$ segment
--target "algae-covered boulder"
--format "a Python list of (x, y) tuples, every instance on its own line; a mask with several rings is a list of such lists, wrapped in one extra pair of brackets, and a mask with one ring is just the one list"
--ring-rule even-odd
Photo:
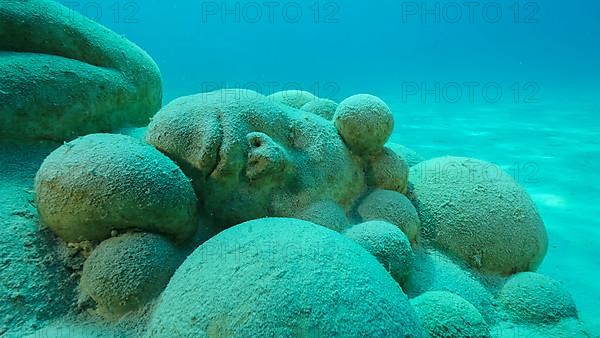
[(471, 271), (468, 267), (434, 250), (427, 250), (419, 249), (415, 251), (413, 268), (406, 283), (402, 287), (405, 292), (411, 299), (429, 291), (447, 291), (460, 296), (473, 305), (482, 315), (488, 324), (494, 323), (497, 319), (496, 304), (491, 294)]
[(84, 264), (80, 284), (80, 289), (83, 294), (92, 298), (97, 305), (96, 311), (107, 319), (115, 319), (130, 311), (135, 310), (143, 306), (160, 294), (181, 262), (182, 258), (177, 249), (166, 239), (160, 235), (144, 233), (128, 233), (104, 241), (95, 249)]
[(312, 113), (316, 115), (320, 116), (328, 120), (332, 120), (338, 105), (335, 101), (328, 99), (317, 99), (309, 102), (305, 104), (301, 107), (301, 110)]
[(468, 337), (491, 337), (488, 324), (485, 321), (475, 307), (461, 297), (450, 292), (442, 291), (430, 291), (411, 300), (411, 303), (420, 320), (427, 337), (445, 337), (449, 338)]
[(337, 109), (333, 119), (340, 134), (348, 146), (356, 153), (362, 155), (375, 153), (381, 150), (391, 134), (394, 126), (394, 119), (390, 108), (380, 99), (374, 96), (366, 94), (359, 94), (350, 97), (341, 102)]
[(293, 217), (296, 218), (317, 224), (338, 232), (341, 232), (349, 226), (350, 222), (347, 217), (345, 212), (338, 204), (331, 201), (320, 201), (313, 204), (298, 214)]
[(276, 92), (266, 97), (271, 101), (278, 103), (284, 104), (293, 108), (299, 109), (308, 103), (314, 101), (318, 100), (318, 97), (307, 91), (299, 90), (291, 89), (293, 90), (287, 90)]
[(470, 265), (483, 271), (506, 275), (522, 271), (535, 270), (540, 264), (547, 250), (547, 234), (543, 223), (529, 195), (506, 173), (497, 166), (480, 160), (461, 157), (442, 157), (423, 162), (412, 168), (410, 175), (417, 208), (422, 225), (422, 236), (437, 247), (462, 259)]
[(512, 276), (505, 284), (502, 288), (498, 296), (499, 302), (508, 313), (512, 315), (512, 319), (518, 322), (543, 323), (549, 323), (556, 322), (566, 318), (577, 318), (577, 309), (570, 293), (558, 282), (546, 276), (537, 273), (529, 272), (524, 272)]
[(269, 216), (280, 216), (291, 217), (318, 201), (327, 200), (335, 202), (347, 211), (366, 188), (361, 161), (347, 149), (332, 123), (315, 115), (272, 102), (262, 95), (245, 90), (223, 90), (180, 98), (167, 105), (153, 118), (146, 135), (146, 140), (178, 163), (185, 173), (190, 176), (204, 212), (216, 218), (218, 223), (226, 227), (249, 220)]
[(173, 161), (152, 147), (128, 136), (112, 134), (91, 134), (65, 144), (50, 154), (41, 165), (35, 180), (36, 205), (41, 221), (66, 242), (99, 241), (110, 237), (111, 231), (122, 229), (138, 229), (165, 234), (176, 239), (187, 239), (195, 230), (195, 220), (197, 200), (189, 180)]
[(399, 284), (403, 284), (406, 280), (412, 268), (414, 256), (409, 240), (406, 236), (396, 225), (383, 221), (371, 221), (354, 225), (343, 233), (344, 235), (358, 243), (366, 250), (374, 256)]
[(403, 159), (404, 159), (410, 168), (426, 160), (415, 151), (403, 145), (391, 142), (386, 143), (386, 147), (390, 149)]
[(150, 322), (148, 335), (154, 337), (192, 336), (203, 337), (246, 337), (329, 336), (352, 337), (360, 336), (379, 337), (400, 336), (421, 337), (421, 331), (415, 315), (402, 291), (377, 260), (356, 243), (333, 231), (306, 221), (287, 219), (268, 218), (246, 222), (224, 231), (198, 248), (178, 269), (163, 294)]
[(0, 5), (0, 97), (0, 138), (68, 140), (80, 135), (95, 132), (105, 132), (127, 125), (141, 126), (147, 124), (150, 118), (160, 107), (162, 98), (161, 77), (157, 66), (145, 52), (122, 36), (79, 14), (51, 0), (3, 0)]
[(414, 207), (407, 197), (395, 191), (383, 190), (375, 190), (366, 197), (357, 208), (358, 215), (365, 221), (376, 220), (384, 220), (398, 226), (406, 235), (411, 242), (415, 243), (420, 230), (420, 220)]
[(366, 176), (368, 185), (374, 187), (381, 189), (396, 191), (405, 194), (407, 193), (409, 169), (408, 165), (404, 159), (403, 159), (390, 149), (385, 146), (382, 151), (374, 155), (369, 158), (369, 165)]

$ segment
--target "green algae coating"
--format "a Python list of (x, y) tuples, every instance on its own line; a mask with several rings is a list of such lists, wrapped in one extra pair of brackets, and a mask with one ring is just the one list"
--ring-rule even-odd
[(80, 284), (81, 291), (92, 298), (97, 303), (97, 312), (107, 319), (117, 319), (124, 314), (142, 307), (162, 292), (181, 261), (180, 253), (169, 241), (159, 235), (143, 233), (122, 234), (123, 235), (105, 240), (94, 250), (84, 264)]
[(127, 125), (143, 126), (149, 119), (160, 107), (162, 98), (161, 77), (157, 66), (145, 52), (128, 40), (93, 21), (51, 0), (4, 0), (0, 5), (0, 104), (0, 138), (68, 140), (87, 133), (108, 131)]
[(459, 296), (446, 291), (431, 291), (410, 300), (421, 322), (421, 324), (428, 337), (452, 338), (467, 337), (491, 337), (488, 325), (474, 306)]
[(537, 273), (529, 272), (524, 272), (512, 276), (506, 283), (501, 290), (498, 296), (498, 300), (505, 310), (511, 314), (517, 322), (521, 321), (533, 323), (551, 323), (559, 321), (566, 318), (577, 318), (577, 309), (570, 293), (558, 282), (546, 276)]
[(139, 229), (150, 232), (162, 233), (179, 240), (184, 240), (190, 237), (195, 230), (197, 200), (189, 180), (177, 166), (169, 158), (150, 146), (128, 136), (112, 134), (92, 134), (77, 139), (60, 147), (49, 155), (42, 164), (35, 178), (36, 204), (40, 218), (50, 229), (67, 242), (100, 241), (110, 237), (113, 230), (130, 229)]
[(421, 337), (421, 330), (414, 313), (402, 291), (376, 259), (354, 242), (335, 232), (309, 222), (293, 219), (268, 218), (244, 223), (224, 231), (201, 246), (188, 258), (176, 272), (162, 296), (149, 326), (148, 336), (157, 337), (189, 336), (202, 337), (341, 336), (360, 336), (379, 337), (400, 336)]
[(372, 221), (358, 224), (356, 224), (344, 232), (344, 235), (358, 243), (366, 250), (373, 255), (401, 286), (406, 281), (412, 268), (414, 256), (409, 240), (406, 236), (397, 226), (387, 222), (381, 221)]
[(540, 265), (547, 250), (547, 234), (543, 223), (533, 202), (525, 190), (518, 185), (511, 177), (494, 164), (474, 159), (459, 157), (442, 157), (423, 162), (411, 169), (410, 178), (414, 188), (413, 192), (417, 200), (415, 205), (422, 223), (422, 237), (444, 251), (461, 259), (471, 266), (485, 272), (505, 275), (534, 270)]

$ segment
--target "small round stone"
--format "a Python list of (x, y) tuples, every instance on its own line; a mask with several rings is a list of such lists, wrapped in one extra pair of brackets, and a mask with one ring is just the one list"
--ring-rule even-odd
[(276, 92), (266, 97), (274, 102), (281, 103), (297, 109), (299, 109), (308, 103), (314, 101), (318, 100), (318, 97), (309, 92), (300, 90), (286, 90), (282, 91)]
[(489, 327), (481, 315), (475, 307), (461, 297), (450, 292), (442, 291), (430, 291), (412, 299), (411, 303), (417, 314), (420, 320), (427, 337), (441, 337), (445, 338), (466, 337), (491, 337)]
[(94, 300), (99, 314), (109, 319), (117, 318), (130, 311), (135, 310), (143, 306), (160, 294), (179, 265), (182, 258), (176, 248), (167, 240), (159, 235), (144, 233), (127, 233), (117, 237), (107, 239), (96, 248), (85, 262), (80, 283), (81, 292)]
[(406, 195), (408, 188), (408, 183), (409, 167), (405, 160), (400, 157), (388, 147), (384, 147), (383, 151), (380, 152), (370, 158), (369, 163), (369, 167), (367, 171), (367, 182), (370, 186), (382, 189), (396, 191)]
[(404, 195), (395, 191), (385, 190), (375, 190), (364, 199), (357, 209), (358, 214), (364, 221), (377, 220), (384, 220), (393, 224), (400, 228), (412, 243), (416, 242), (420, 229), (420, 221), (416, 210), (408, 198)]
[(570, 293), (558, 282), (546, 276), (532, 272), (524, 272), (512, 276), (505, 284), (501, 290), (498, 297), (499, 301), (503, 306), (505, 310), (511, 314), (518, 321), (523, 321), (535, 323), (550, 323), (557, 322), (565, 318), (577, 318), (577, 309)]
[(351, 150), (360, 155), (369, 154), (373, 154), (381, 150), (391, 134), (394, 126), (394, 119), (390, 109), (380, 98), (367, 94), (358, 94), (350, 97), (341, 102), (337, 109), (333, 119), (340, 134)]
[(413, 265), (414, 255), (409, 241), (405, 234), (395, 225), (382, 221), (371, 221), (354, 225), (349, 229), (344, 232), (345, 235), (359, 244), (375, 257), (401, 286), (406, 281)]

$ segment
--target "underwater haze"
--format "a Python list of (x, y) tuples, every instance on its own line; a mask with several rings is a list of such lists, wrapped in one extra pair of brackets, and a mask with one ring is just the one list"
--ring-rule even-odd
[[(600, 127), (600, 2), (588, 0), (403, 1), (309, 0), (260, 1), (58, 0), (60, 4), (104, 26), (142, 48), (156, 64), (128, 44), (110, 36), (106, 42), (117, 66), (90, 63), (100, 71), (116, 68), (119, 72), (97, 76), (108, 81), (117, 73), (127, 74), (105, 107), (117, 131), (129, 136), (83, 135), (94, 129), (94, 121), (70, 134), (27, 139), (0, 136), (0, 157), (7, 168), (0, 186), (0, 220), (17, 228), (21, 209), (28, 210), (27, 231), (14, 230), (20, 240), (0, 238), (0, 252), (12, 252), (0, 258), (0, 268), (13, 275), (21, 249), (2, 249), (29, 237), (22, 246), (41, 246), (32, 259), (52, 267), (28, 281), (1, 284), (0, 294), (12, 295), (0, 314), (18, 309), (36, 316), (26, 322), (16, 314), (0, 319), (0, 335), (15, 336), (21, 331), (35, 337), (50, 336), (64, 325), (73, 336), (189, 336), (197, 325), (205, 325), (208, 337), (260, 335), (310, 337), (333, 335), (420, 337), (445, 332), (448, 337), (600, 337)], [(285, 99), (276, 105), (262, 96), (257, 103), (221, 102), (197, 94), (240, 87), (274, 98), (279, 92), (301, 90), (336, 102), (328, 120), (293, 115), (307, 106)], [(464, 167), (464, 157), (498, 168), (498, 185), (481, 186), (459, 176), (450, 192), (417, 180), (422, 164), (457, 163)], [(211, 260), (211, 254), (236, 254), (224, 242), (258, 246), (262, 240), (297, 245), (304, 254), (317, 246), (322, 257), (304, 265), (291, 262), (299, 257), (269, 257), (269, 263), (255, 267), (253, 259)], [(94, 283), (130, 291), (145, 272), (151, 277), (142, 295), (113, 300)], [(47, 275), (71, 275), (68, 284), (48, 279), (48, 295), (32, 291), (36, 298), (29, 303), (19, 290)], [(491, 218), (489, 232), (508, 234), (482, 240), (468, 227), (445, 231), (444, 224), (486, 223)], [(106, 168), (110, 183), (61, 183), (63, 178), (94, 176)], [(359, 225), (388, 221), (397, 226), (389, 233), (369, 233)], [(287, 319), (299, 327), (269, 331), (271, 322), (287, 317), (287, 309), (299, 310)], [(439, 319), (448, 308), (463, 311), (465, 326)], [(139, 183), (141, 189), (119, 195), (121, 204), (103, 200), (122, 187)], [(45, 10), (73, 16), (63, 7), (46, 3)], [(126, 271), (129, 266), (135, 277), (118, 279), (110, 271)], [(476, 254), (459, 246), (473, 237)], [(57, 293), (75, 301), (52, 305)], [(109, 105), (133, 101), (143, 102), (126, 109)], [(91, 89), (90, 96), (75, 97), (76, 102), (102, 97)], [(348, 318), (334, 317), (329, 309), (348, 313)], [(395, 151), (388, 141), (414, 150)], [(340, 236), (324, 228), (292, 217), (313, 222), (346, 235)], [(385, 256), (391, 251), (406, 253), (402, 258)], [(240, 286), (227, 284), (244, 273)], [(0, 71), (3, 65), (4, 43), (0, 42)], [(5, 5), (15, 0), (0, 0), (0, 19)], [(230, 108), (250, 104), (248, 112)], [(116, 164), (110, 168), (100, 165), (105, 159)], [(385, 208), (394, 215), (373, 215)], [(374, 115), (351, 115), (362, 109)], [(86, 42), (74, 49), (97, 47)], [(457, 206), (464, 193), (467, 207)], [(490, 264), (489, 254), (503, 257)], [(300, 284), (292, 292), (282, 286)], [(289, 305), (278, 311), (279, 299)], [(390, 241), (399, 247), (380, 248)], [(353, 306), (350, 297), (365, 301)], [(24, 277), (32, 270), (17, 268)], [(269, 216), (290, 217), (279, 222)], [(41, 124), (40, 131), (57, 127)], [(276, 200), (266, 207), (261, 199)], [(44, 225), (38, 234), (38, 215)], [(235, 147), (246, 142), (250, 150)], [(452, 212), (437, 212), (450, 205)], [(309, 276), (295, 279), (294, 272)], [(514, 203), (515, 209), (498, 207)], [(0, 99), (4, 93), (0, 75)]]

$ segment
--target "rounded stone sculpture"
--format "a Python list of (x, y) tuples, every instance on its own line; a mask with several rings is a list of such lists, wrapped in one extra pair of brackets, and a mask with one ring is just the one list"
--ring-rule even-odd
[(320, 116), (328, 120), (332, 120), (338, 105), (335, 101), (328, 99), (317, 99), (304, 104), (301, 108), (301, 110), (312, 113), (316, 115)]
[(506, 173), (497, 166), (480, 160), (461, 157), (442, 157), (423, 162), (412, 168), (410, 174), (417, 209), (422, 225), (422, 237), (444, 251), (456, 256), (482, 271), (507, 275), (522, 271), (535, 270), (540, 264), (547, 250), (547, 234), (543, 223), (529, 195)]
[(50, 154), (43, 162), (37, 174), (35, 181), (36, 205), (40, 218), (50, 229), (67, 242), (100, 241), (110, 237), (112, 230), (135, 229), (164, 234), (178, 240), (184, 240), (191, 236), (195, 230), (195, 223), (197, 200), (189, 180), (174, 162), (154, 148), (128, 136), (112, 134), (91, 134), (65, 144)]
[(181, 262), (182, 258), (177, 249), (167, 240), (160, 235), (144, 233), (127, 233), (117, 237), (111, 238), (104, 241), (94, 250), (84, 264), (80, 284), (81, 292), (94, 300), (97, 305), (96, 309), (99, 314), (108, 319), (115, 319), (130, 311), (133, 311), (145, 305), (161, 293)]
[(358, 214), (364, 221), (377, 220), (384, 220), (398, 226), (405, 234), (412, 243), (415, 243), (420, 230), (420, 220), (414, 207), (407, 197), (395, 191), (383, 190), (375, 190), (364, 199), (357, 209)]
[(385, 145), (399, 156), (407, 163), (410, 168), (426, 160), (415, 151), (403, 145), (391, 142), (389, 142)]
[(356, 224), (344, 232), (344, 235), (358, 243), (366, 250), (374, 256), (399, 284), (404, 284), (412, 268), (414, 256), (410, 243), (405, 235), (397, 226), (387, 222), (381, 221), (372, 221), (363, 223)]
[(374, 187), (381, 189), (396, 191), (405, 194), (407, 193), (409, 169), (408, 164), (403, 159), (390, 149), (385, 146), (382, 151), (369, 158), (369, 165), (366, 176), (368, 185)]
[(512, 276), (505, 284), (502, 288), (498, 296), (498, 300), (505, 310), (512, 315), (515, 321), (523, 321), (533, 323), (551, 323), (559, 321), (566, 318), (577, 318), (577, 309), (570, 293), (558, 282), (546, 276), (537, 273), (529, 272), (524, 272)]
[(411, 300), (411, 303), (420, 320), (427, 337), (442, 337), (446, 338), (467, 337), (491, 337), (489, 327), (475, 307), (461, 297), (450, 292), (442, 291), (430, 291)]
[(335, 232), (312, 223), (294, 219), (268, 218), (246, 222), (226, 230), (199, 247), (178, 269), (163, 294), (150, 322), (148, 334), (153, 337), (192, 336), (225, 336), (238, 337), (261, 336), (366, 336), (373, 337), (406, 336), (421, 337), (421, 329), (410, 304), (400, 288), (375, 258), (354, 242)]
[(1, 3), (0, 11), (0, 76), (0, 138), (68, 140), (87, 133), (106, 132), (128, 125), (142, 126), (147, 124), (150, 117), (161, 107), (162, 95), (161, 76), (158, 68), (154, 62), (144, 51), (121, 35), (111, 31), (92, 20), (51, 0), (34, 0), (24, 1), (8, 0)]
[(265, 97), (242, 90), (223, 90), (180, 98), (167, 105), (153, 118), (146, 135), (146, 141), (176, 161), (187, 175), (191, 177), (204, 213), (216, 218), (218, 223), (226, 227), (249, 220), (269, 216), (278, 216), (290, 217), (320, 201), (328, 200), (338, 204), (347, 211), (366, 188), (361, 160), (349, 151), (332, 123), (317, 116), (274, 103)]
[(286, 90), (282, 91), (276, 92), (266, 97), (271, 101), (284, 104), (289, 106), (293, 108), (299, 109), (308, 103), (314, 101), (318, 100), (318, 97), (309, 92), (300, 90)]
[(338, 107), (334, 116), (333, 120), (340, 134), (351, 150), (360, 155), (368, 155), (376, 153), (380, 151), (390, 136), (394, 126), (394, 119), (392, 113), (387, 105), (380, 98), (367, 94), (359, 94), (350, 97), (341, 102)]

